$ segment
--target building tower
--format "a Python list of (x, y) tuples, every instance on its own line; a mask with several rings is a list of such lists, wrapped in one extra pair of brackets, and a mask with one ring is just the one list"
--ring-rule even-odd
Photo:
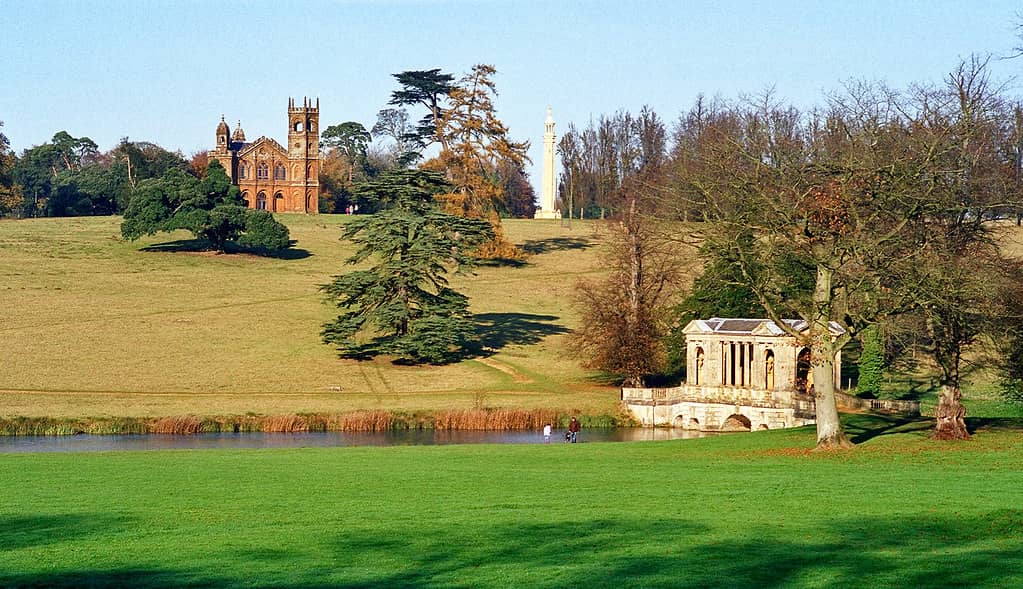
[(231, 139), (232, 143), (245, 143), (246, 141), (245, 135), (239, 120), (237, 126), (232, 135)]
[[(221, 156), (227, 156), (229, 148), (229, 138), (230, 130), (225, 120), (225, 118), (222, 114), (222, 119), (217, 128), (216, 133), (216, 141), (215, 154)], [(226, 166), (229, 171), (231, 166)]]
[(545, 124), (543, 162), (541, 192), (541, 208), (535, 212), (534, 218), (541, 219), (561, 219), (561, 212), (555, 208), (555, 125), (552, 115), (552, 109), (548, 106)]
[(296, 106), (295, 99), (289, 99), (288, 158), (292, 165), (292, 202), (296, 204), (301, 203), (301, 210), (307, 213), (318, 213), (318, 205), (319, 144), (318, 135), (319, 99), (314, 102), (305, 97), (301, 106)]

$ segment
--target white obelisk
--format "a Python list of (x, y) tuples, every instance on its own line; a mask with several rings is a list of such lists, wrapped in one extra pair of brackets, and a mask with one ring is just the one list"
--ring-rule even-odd
[(561, 212), (555, 208), (555, 134), (554, 129), (555, 125), (552, 115), (552, 108), (548, 106), (545, 123), (544, 146), (540, 209), (535, 212), (534, 219), (561, 219)]

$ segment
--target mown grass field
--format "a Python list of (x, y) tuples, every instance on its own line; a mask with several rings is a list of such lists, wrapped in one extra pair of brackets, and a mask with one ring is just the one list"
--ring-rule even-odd
[(577, 323), (570, 302), (575, 281), (601, 272), (600, 254), (591, 224), (575, 221), (569, 229), (557, 221), (507, 220), (506, 234), (531, 254), (523, 266), (479, 267), (476, 276), (458, 277), (452, 283), (469, 295), (491, 356), (442, 367), (402, 367), (384, 360), (365, 362), (342, 360), (319, 340), (320, 325), (332, 315), (316, 287), (348, 269), (341, 263), (354, 250), (338, 239), (345, 216), (282, 215), (298, 245), (284, 259), (188, 252), (188, 233), (160, 234), (132, 243), (119, 239), (119, 218), (67, 218), (0, 222), (0, 346), (5, 351), (0, 378), (0, 415), (64, 417), (323, 412), (369, 409), (436, 410), (478, 406), (562, 409), (596, 414), (613, 411), (618, 392), (595, 381), (564, 345), (565, 334)]
[(861, 444), (852, 451), (813, 453), (813, 428), (671, 442), (277, 450), (0, 455), (0, 586), (149, 587), (773, 587), (1023, 587), (1023, 445), (1016, 431), (981, 430), (970, 443), (939, 443), (926, 439), (927, 422), (901, 422), (857, 415), (847, 419), (847, 431)]

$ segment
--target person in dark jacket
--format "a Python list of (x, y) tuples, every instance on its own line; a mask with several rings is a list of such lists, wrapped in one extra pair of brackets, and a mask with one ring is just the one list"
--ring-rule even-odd
[(568, 430), (570, 435), (570, 443), (576, 443), (578, 434), (580, 430), (580, 425), (578, 420), (573, 416), (571, 419)]

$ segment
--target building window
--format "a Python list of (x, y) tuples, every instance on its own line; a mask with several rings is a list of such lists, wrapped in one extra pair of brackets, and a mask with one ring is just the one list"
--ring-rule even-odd
[(239, 164), (238, 170), (238, 174), (240, 179), (244, 179), (247, 178), (247, 168), (246, 164), (243, 162)]
[(274, 179), (279, 180), (286, 180), (286, 168), (281, 164), (276, 164), (274, 174)]
[(265, 179), (269, 178), (269, 165), (265, 163), (260, 163), (257, 167), (257, 179)]
[(256, 209), (261, 210), (267, 210), (267, 198), (264, 192), (260, 192), (257, 196)]

